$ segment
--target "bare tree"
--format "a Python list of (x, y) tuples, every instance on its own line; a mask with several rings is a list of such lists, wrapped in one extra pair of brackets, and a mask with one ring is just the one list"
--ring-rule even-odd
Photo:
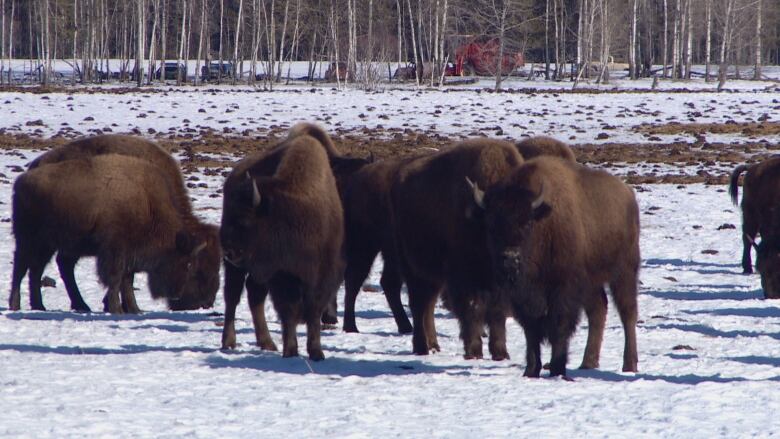
[(755, 45), (755, 62), (753, 79), (757, 80), (761, 80), (762, 60), (762, 45), (761, 43), (762, 39), (761, 35), (762, 29), (762, 0), (757, 0), (756, 7), (756, 22)]

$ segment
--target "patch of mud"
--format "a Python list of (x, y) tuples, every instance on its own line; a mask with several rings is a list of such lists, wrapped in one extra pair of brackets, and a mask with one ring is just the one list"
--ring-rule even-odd
[[(744, 144), (704, 143), (698, 141), (691, 143), (633, 143), (577, 144), (571, 145), (579, 162), (603, 169), (620, 176), (632, 184), (664, 183), (675, 184), (704, 183), (713, 184), (727, 184), (730, 172), (737, 164), (758, 162), (772, 155), (780, 146), (757, 142)], [(286, 136), (287, 129), (282, 127), (266, 129), (263, 133), (251, 132), (219, 131), (207, 128), (185, 133), (156, 133), (150, 136), (168, 151), (182, 158), (182, 167), (185, 173), (201, 168), (228, 169), (237, 161), (250, 154), (272, 148)], [(459, 140), (460, 136), (453, 138), (430, 131), (416, 131), (408, 129), (362, 129), (350, 130), (338, 128), (330, 132), (340, 151), (346, 156), (365, 157), (372, 155), (377, 159), (413, 155), (444, 148)], [(47, 139), (30, 134), (12, 134), (0, 132), (0, 150), (33, 150), (44, 151), (72, 140), (67, 136), (56, 136)]]
[(702, 135), (707, 133), (716, 134), (741, 134), (747, 137), (757, 136), (780, 135), (780, 122), (765, 122), (747, 123), (728, 122), (724, 123), (681, 123), (673, 122), (668, 124), (654, 125), (641, 125), (633, 128), (638, 132), (656, 135), (670, 135), (679, 134)]

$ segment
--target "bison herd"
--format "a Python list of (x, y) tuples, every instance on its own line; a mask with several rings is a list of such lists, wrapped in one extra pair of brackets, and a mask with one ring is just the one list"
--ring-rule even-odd
[[(285, 139), (270, 151), (254, 153), (237, 163), (224, 182), (221, 227), (205, 224), (194, 215), (177, 161), (153, 142), (130, 136), (104, 135), (82, 139), (50, 150), (34, 160), (14, 184), (12, 223), (16, 242), (9, 307), (20, 310), (20, 284), (28, 274), (31, 309), (44, 310), (40, 287), (44, 268), (54, 254), (74, 311), (89, 312), (76, 283), (73, 267), (81, 256), (96, 256), (98, 277), (107, 290), (103, 303), (106, 313), (138, 313), (132, 280), (136, 272), (147, 272), (151, 296), (166, 299), (171, 310), (211, 308), (219, 287), (219, 269), (223, 264), (225, 315), (222, 349), (236, 347), (235, 314), (245, 288), (259, 348), (276, 351), (265, 317), (265, 298), (270, 294), (282, 327), (282, 352), (285, 357), (298, 355), (296, 325), (306, 323), (308, 358), (322, 361), (321, 324), (336, 324), (336, 294), (343, 280), (345, 287), (343, 330), (356, 333), (355, 301), (378, 253), (384, 260), (380, 283), (400, 333), (412, 333), (412, 352), (421, 355), (440, 350), (433, 312), (439, 297), (458, 320), (465, 359), (483, 358), (482, 333), (487, 332), (488, 350), (493, 361), (508, 359), (505, 321), (511, 316), (521, 324), (526, 338), (526, 376), (539, 377), (542, 367), (540, 344), (546, 340), (551, 346), (550, 375), (565, 375), (569, 343), (583, 310), (588, 320), (588, 337), (581, 368), (598, 368), (609, 294), (618, 310), (625, 334), (623, 371), (636, 371), (638, 362), (636, 338), (638, 269), (640, 264), (638, 207), (632, 188), (607, 173), (577, 163), (570, 147), (549, 137), (535, 137), (516, 143), (484, 138), (466, 140), (438, 152), (378, 161), (342, 156), (327, 133), (314, 124), (296, 124)], [(752, 272), (751, 247), (758, 248), (757, 263), (766, 297), (780, 297), (780, 214), (772, 207), (779, 204), (780, 158), (749, 167), (739, 166), (732, 175), (730, 193), (736, 203), (739, 175), (746, 170), (743, 200), (744, 272)], [(402, 284), (407, 286), (411, 323), (401, 303)]]

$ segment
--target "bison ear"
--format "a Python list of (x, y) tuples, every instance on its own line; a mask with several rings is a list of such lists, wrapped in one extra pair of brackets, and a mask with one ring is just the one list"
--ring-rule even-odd
[(547, 203), (542, 202), (533, 208), (533, 219), (536, 221), (543, 219), (551, 213), (552, 209)]

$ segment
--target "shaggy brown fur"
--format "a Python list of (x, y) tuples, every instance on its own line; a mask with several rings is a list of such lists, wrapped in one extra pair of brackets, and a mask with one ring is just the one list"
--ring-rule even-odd
[[(743, 272), (748, 274), (753, 272), (751, 256), (751, 247), (757, 247), (757, 259), (756, 264), (762, 278), (762, 284), (766, 298), (780, 298), (780, 230), (780, 212), (776, 211), (776, 206), (780, 206), (780, 157), (772, 157), (760, 163), (749, 166), (743, 165), (736, 167), (731, 176), (729, 191), (734, 204), (737, 205), (739, 192), (738, 181), (740, 175), (747, 170), (744, 178), (742, 203), (741, 203), (743, 222), (742, 227), (743, 251), (742, 264)], [(756, 246), (755, 242), (757, 235), (761, 235), (761, 244)]]
[(556, 156), (572, 162), (576, 162), (576, 158), (569, 146), (562, 142), (553, 138), (546, 136), (537, 136), (525, 139), (516, 143), (516, 147), (525, 160), (529, 160), (540, 155), (551, 156)]
[[(97, 255), (98, 277), (108, 289), (105, 309), (112, 313), (121, 313), (120, 290), (125, 304), (135, 304), (132, 282), (134, 272), (143, 271), (149, 274), (149, 286), (153, 297), (178, 298), (183, 291), (191, 290), (202, 283), (218, 283), (218, 275), (214, 280), (202, 278), (195, 265), (198, 254), (207, 245), (204, 239), (212, 230), (172, 207), (176, 191), (157, 167), (134, 157), (110, 154), (49, 164), (32, 169), (19, 176), (14, 184), (13, 205), (13, 229), (16, 240), (10, 309), (20, 309), (20, 282), (29, 269), (30, 301), (33, 309), (44, 310), (40, 289), (43, 270), (55, 251), (65, 259), (74, 261), (83, 255)], [(78, 292), (74, 279), (63, 276), (69, 293)], [(78, 309), (88, 309), (80, 295), (69, 297)]]
[[(527, 344), (527, 359), (526, 376), (538, 377), (541, 370), (540, 343), (546, 339), (552, 344), (551, 375), (565, 375), (569, 340), (575, 329), (581, 310), (585, 309), (589, 323), (588, 340), (582, 368), (597, 368), (607, 309), (604, 288), (608, 285), (616, 304), (624, 326), (625, 340), (623, 371), (637, 371), (636, 329), (637, 315), (637, 275), (640, 262), (638, 207), (632, 190), (615, 177), (556, 157), (538, 157), (527, 162), (503, 181), (487, 190), (481, 203), (498, 286), (512, 300), (515, 317), (523, 326)], [(479, 203), (479, 194), (475, 191), (475, 198)]]
[(523, 161), (513, 144), (498, 140), (474, 139), (462, 142), (451, 148), (413, 162), (401, 169), (391, 191), (394, 234), (402, 273), (407, 284), (414, 325), (413, 332), (413, 352), (421, 355), (439, 349), (433, 319), (433, 309), (440, 290), (446, 286), (454, 314), (458, 317), (466, 358), (482, 358), (481, 335), (485, 321), (490, 329), (489, 350), (494, 360), (508, 359), (505, 340), (505, 307), (493, 292), (490, 259), (485, 240), (484, 227), (473, 219), (473, 199), (466, 177), (484, 187), (492, 185), (504, 177)]
[[(108, 154), (116, 154), (139, 158), (155, 165), (160, 168), (173, 190), (174, 204), (180, 213), (197, 222), (193, 214), (192, 208), (177, 161), (169, 154), (155, 143), (142, 138), (125, 135), (100, 135), (76, 140), (51, 150), (39, 156), (28, 165), (30, 169), (47, 164), (62, 162), (62, 161)], [(221, 257), (221, 250), (218, 240), (218, 228), (198, 222), (207, 234), (203, 237), (208, 245), (199, 255), (196, 265), (199, 275), (205, 281), (192, 289), (183, 292), (181, 298), (167, 298), (169, 308), (173, 310), (208, 308), (212, 307), (219, 287), (219, 268)], [(71, 297), (81, 297), (76, 285), (73, 270), (77, 260), (69, 259), (63, 254), (58, 254), (57, 261), (60, 272)], [(130, 312), (139, 312), (134, 301), (123, 306)], [(82, 311), (89, 311), (88, 307), (80, 310), (82, 303), (71, 303), (72, 308)]]
[(347, 332), (358, 332), (355, 320), (355, 302), (362, 285), (369, 273), (377, 254), (381, 251), (384, 262), (380, 283), (397, 325), (399, 333), (412, 333), (412, 327), (401, 303), (401, 291), (402, 281), (392, 236), (390, 190), (396, 175), (401, 168), (417, 158), (391, 159), (367, 165), (354, 174), (343, 194), (346, 238), (345, 245), (347, 264), (345, 275), (345, 308), (343, 329)]
[(241, 295), (242, 287), (246, 285), (255, 327), (257, 343), (262, 349), (276, 349), (265, 322), (264, 303), (268, 290), (282, 322), (284, 357), (298, 356), (296, 326), (302, 319), (307, 325), (307, 350), (311, 360), (320, 360), (324, 358), (320, 343), (321, 317), (324, 309), (336, 293), (343, 275), (344, 266), (342, 250), (344, 232), (343, 213), (334, 177), (329, 165), (326, 148), (315, 137), (300, 135), (288, 139), (272, 151), (251, 156), (238, 163), (225, 181), (221, 235), (225, 256), (225, 322), (222, 340), (222, 348), (234, 348), (236, 343), (235, 328), (235, 311)]

